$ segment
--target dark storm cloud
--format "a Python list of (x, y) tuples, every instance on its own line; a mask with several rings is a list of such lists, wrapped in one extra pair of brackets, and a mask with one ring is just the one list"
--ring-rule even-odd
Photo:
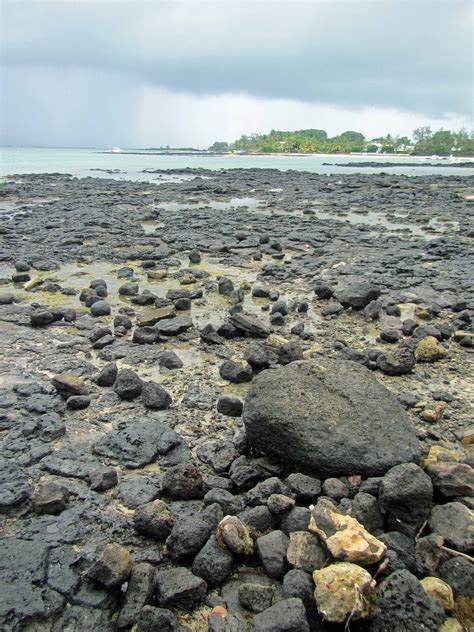
[(114, 73), (169, 90), (205, 95), (240, 93), (267, 98), (282, 98), (347, 107), (374, 106), (395, 108), (435, 116), (456, 113), (469, 116), (472, 102), (471, 4), (462, 0), (347, 2), (228, 3), (176, 2), (19, 2), (3, 3), (3, 62), (10, 71), (22, 68), (55, 68), (63, 73)]

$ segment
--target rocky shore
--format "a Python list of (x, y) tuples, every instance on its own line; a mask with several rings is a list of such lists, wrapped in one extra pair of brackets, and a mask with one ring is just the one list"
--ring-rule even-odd
[(13, 175), (0, 182), (0, 628), (1, 632), (166, 631), (255, 632), (357, 631), (378, 632), (460, 632), (474, 627), (474, 444), (473, 397), (474, 322), (473, 177), (364, 175), (324, 176), (292, 171), (187, 169), (176, 171), (148, 171), (149, 182), (47, 175)]

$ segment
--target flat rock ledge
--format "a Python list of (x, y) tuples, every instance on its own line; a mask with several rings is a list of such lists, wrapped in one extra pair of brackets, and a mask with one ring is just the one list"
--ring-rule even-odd
[(396, 464), (420, 461), (419, 444), (415, 429), (402, 406), (368, 369), (353, 362), (323, 358), (319, 360), (295, 362), (283, 368), (264, 371), (254, 379), (245, 402), (243, 414), (248, 439), (256, 450), (294, 463), (316, 473), (340, 475), (359, 474), (370, 476), (383, 474)]

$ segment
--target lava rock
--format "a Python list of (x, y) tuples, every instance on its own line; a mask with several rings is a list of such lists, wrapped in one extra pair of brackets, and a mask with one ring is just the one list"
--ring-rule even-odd
[(230, 323), (238, 330), (248, 335), (263, 338), (269, 337), (270, 332), (269, 328), (257, 318), (241, 313), (235, 313), (230, 316)]
[(114, 390), (120, 399), (129, 400), (134, 399), (141, 394), (144, 384), (138, 375), (130, 369), (121, 369), (118, 374), (114, 384)]
[(362, 309), (369, 303), (379, 297), (380, 293), (379, 288), (369, 281), (363, 280), (350, 280), (345, 282), (343, 286), (336, 289), (335, 294), (336, 299), (345, 307), (351, 307), (354, 309)]
[(220, 366), (219, 373), (222, 378), (233, 383), (243, 383), (252, 381), (253, 373), (251, 367), (247, 364), (243, 364), (231, 360), (227, 360)]
[(82, 410), (88, 407), (91, 402), (91, 398), (87, 396), (83, 395), (76, 396), (72, 396), (67, 399), (66, 404), (67, 408), (73, 410)]
[(196, 465), (191, 462), (179, 464), (165, 472), (162, 483), (162, 489), (165, 494), (174, 499), (178, 499), (189, 500), (194, 498), (198, 498), (202, 496), (202, 476)]
[(299, 473), (292, 473), (287, 477), (286, 482), (297, 500), (303, 502), (313, 502), (321, 493), (321, 483), (319, 479)]
[(394, 464), (419, 460), (419, 447), (415, 430), (403, 408), (385, 387), (365, 368), (350, 362), (326, 359), (320, 361), (293, 363), (286, 368), (262, 372), (254, 380), (245, 401), (243, 415), (247, 437), (255, 449), (287, 460), (291, 459), (317, 472), (340, 474), (376, 475), (385, 473)]
[(406, 570), (400, 570), (393, 573), (378, 586), (377, 612), (370, 625), (371, 632), (391, 632), (398, 629), (408, 632), (418, 632), (422, 630), (429, 632), (438, 632), (440, 626), (444, 619), (444, 612), (440, 605), (424, 591), (422, 586), (415, 576)]
[(239, 397), (231, 395), (223, 395), (219, 397), (217, 404), (217, 411), (222, 414), (231, 417), (237, 417), (241, 416), (243, 408), (243, 402)]
[(133, 625), (138, 619), (143, 607), (149, 602), (154, 590), (154, 585), (155, 569), (151, 564), (144, 562), (133, 565), (129, 581), (123, 604), (117, 622), (118, 628), (124, 628)]
[(259, 556), (267, 575), (274, 578), (280, 579), (284, 576), (286, 569), (286, 556), (289, 543), (289, 538), (281, 531), (277, 530), (260, 537), (256, 540), (256, 544)]
[(45, 309), (38, 309), (31, 312), (30, 317), (30, 323), (32, 327), (42, 327), (46, 326), (50, 324), (54, 321), (54, 317), (52, 311)]
[(170, 408), (172, 401), (171, 396), (166, 389), (165, 389), (159, 384), (152, 381), (143, 383), (141, 394), (141, 397), (144, 407), (159, 410)]
[(41, 514), (48, 514), (57, 515), (67, 508), (69, 497), (69, 493), (65, 487), (52, 481), (40, 481), (39, 485), (32, 499), (35, 512)]
[(161, 570), (156, 573), (156, 594), (158, 602), (160, 606), (169, 607), (174, 607), (186, 610), (192, 610), (202, 602), (207, 592), (207, 583), (201, 578), (196, 576), (187, 569), (183, 567), (179, 567), (166, 570)]
[(95, 381), (98, 386), (105, 387), (111, 386), (114, 384), (117, 377), (118, 371), (117, 365), (114, 363), (110, 363), (105, 366), (101, 370), (96, 376)]
[(175, 615), (170, 610), (146, 605), (141, 611), (137, 621), (136, 632), (176, 632), (182, 629)]
[(433, 486), (430, 478), (420, 467), (413, 463), (407, 463), (392, 467), (382, 479), (379, 490), (380, 505), (383, 513), (387, 515), (389, 525), (396, 530), (401, 531), (407, 535), (414, 536), (420, 527), (430, 514), (433, 494)]
[(136, 530), (144, 535), (163, 541), (168, 537), (172, 530), (175, 522), (173, 516), (165, 502), (161, 500), (155, 500), (138, 507), (134, 514), (133, 522)]
[(108, 302), (104, 300), (99, 300), (94, 302), (90, 307), (91, 314), (96, 317), (111, 315), (111, 308)]
[(309, 627), (303, 602), (297, 598), (290, 598), (279, 601), (254, 617), (251, 626), (251, 632), (309, 632)]
[(95, 491), (105, 491), (117, 485), (118, 481), (118, 477), (116, 469), (111, 467), (101, 467), (93, 470), (89, 473), (89, 481), (91, 489)]
[(460, 502), (451, 502), (444, 505), (439, 505), (434, 507), (429, 518), (429, 526), (433, 532), (443, 537), (449, 546), (451, 546), (462, 552), (469, 553), (474, 547), (474, 512)]
[(233, 565), (233, 557), (230, 551), (225, 547), (220, 546), (217, 541), (215, 535), (211, 535), (209, 539), (204, 546), (196, 556), (192, 565), (192, 572), (206, 581), (209, 586), (219, 586), (228, 578), (232, 571)]
[(131, 571), (131, 557), (128, 549), (123, 546), (116, 543), (111, 543), (106, 545), (97, 561), (91, 566), (85, 574), (86, 578), (107, 588), (110, 588), (121, 585), (128, 577)]
[(441, 564), (437, 570), (437, 575), (452, 587), (454, 592), (455, 597), (474, 597), (474, 564), (466, 558), (460, 557), (452, 557)]
[(77, 376), (71, 373), (66, 372), (54, 376), (51, 380), (52, 384), (60, 394), (67, 397), (73, 395), (87, 395), (88, 390), (83, 380)]

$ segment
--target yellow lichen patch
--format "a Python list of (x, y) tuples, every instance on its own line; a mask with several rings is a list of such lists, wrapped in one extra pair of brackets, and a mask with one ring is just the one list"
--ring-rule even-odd
[(418, 362), (432, 363), (445, 357), (446, 353), (446, 349), (432, 336), (427, 336), (418, 342), (415, 351), (415, 357)]
[(442, 606), (445, 611), (450, 612), (454, 609), (454, 600), (452, 588), (446, 583), (440, 579), (435, 577), (426, 577), (421, 580), (421, 584), (424, 590), (436, 600)]
[(329, 622), (345, 622), (349, 616), (355, 619), (367, 617), (372, 610), (375, 599), (375, 582), (367, 571), (359, 566), (351, 563), (337, 563), (320, 570), (313, 571), (313, 579), (316, 587), (314, 594), (319, 613)]

